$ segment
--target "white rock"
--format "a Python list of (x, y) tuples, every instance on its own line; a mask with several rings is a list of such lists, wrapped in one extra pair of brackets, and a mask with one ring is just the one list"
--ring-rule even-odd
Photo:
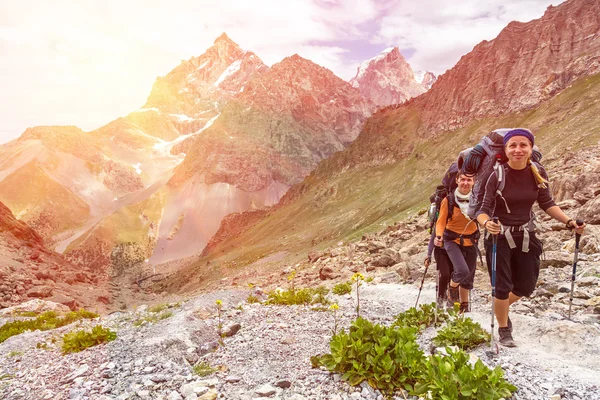
[(262, 397), (267, 397), (272, 395), (276, 393), (277, 392), (276, 388), (269, 384), (265, 384), (255, 391), (256, 394)]
[(176, 391), (174, 390), (172, 391), (171, 391), (167, 397), (168, 400), (183, 400), (182, 396)]

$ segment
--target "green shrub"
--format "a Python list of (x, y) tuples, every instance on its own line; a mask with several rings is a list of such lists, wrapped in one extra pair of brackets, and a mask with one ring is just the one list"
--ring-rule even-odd
[(155, 313), (152, 313), (145, 316), (134, 321), (133, 324), (135, 326), (141, 326), (144, 322), (151, 323), (155, 323), (162, 320), (166, 319), (172, 316), (174, 314), (170, 311), (164, 311), (159, 314)]
[(320, 295), (325, 296), (329, 293), (329, 289), (322, 285), (320, 285), (312, 289), (314, 294), (316, 295)]
[(169, 306), (168, 304), (164, 303), (163, 304), (159, 304), (152, 306), (148, 308), (148, 312), (153, 313), (158, 313), (168, 308)]
[(23, 352), (19, 351), (12, 351), (7, 354), (7, 357), (14, 357), (23, 355)]
[(334, 286), (332, 290), (333, 293), (337, 295), (343, 295), (351, 293), (352, 289), (352, 282), (347, 281), (349, 282), (340, 283)]
[(469, 362), (469, 355), (463, 351), (454, 351), (447, 349), (449, 355), (433, 355), (427, 361), (419, 383), (415, 384), (415, 395), (427, 395), (427, 398), (448, 400), (459, 399), (495, 400), (511, 397), (513, 392), (518, 389), (504, 380), (502, 368), (498, 367), (492, 370), (486, 366), (479, 359), (472, 367)]
[[(310, 357), (312, 367), (325, 366), (330, 372), (342, 373), (342, 378), (352, 385), (358, 385), (364, 381), (388, 395), (400, 389), (406, 390), (408, 394), (430, 399), (452, 400), (456, 399), (497, 400), (510, 397), (517, 388), (504, 380), (502, 369), (498, 367), (492, 371), (479, 360), (473, 366), (469, 364), (470, 356), (462, 350), (453, 351), (447, 347), (448, 354), (425, 357), (416, 341), (417, 328), (406, 325), (399, 327), (385, 327), (359, 318), (352, 323), (348, 333), (344, 331), (331, 337), (330, 346), (331, 354)], [(454, 320), (464, 324), (464, 317), (460, 316)]]
[(332, 337), (330, 344), (331, 354), (320, 356), (319, 363), (324, 366), (330, 371), (341, 373), (343, 379), (348, 381), (352, 385), (357, 385), (364, 381), (368, 381), (373, 387), (389, 392), (399, 388), (404, 388), (410, 391), (416, 383), (425, 360), (424, 355), (416, 341), (416, 330), (410, 327), (400, 328), (386, 327), (382, 325), (372, 323), (362, 318), (358, 318), (352, 324), (348, 333), (344, 330)]
[(63, 347), (62, 345), (63, 354), (70, 353), (79, 352), (87, 348), (95, 346), (99, 344), (111, 341), (116, 339), (116, 333), (111, 331), (107, 328), (102, 327), (101, 325), (96, 325), (90, 332), (83, 330), (75, 331), (68, 333), (63, 336)]
[(18, 311), (14, 313), (13, 312), (12, 316), (29, 317), (36, 317), (40, 314), (38, 312), (32, 311)]
[(260, 301), (258, 297), (252, 294), (250, 294), (247, 299), (247, 303), (252, 304), (256, 303), (260, 303)]
[(5, 324), (0, 327), (0, 343), (4, 342), (8, 338), (22, 333), (26, 331), (45, 330), (53, 329), (64, 326), (76, 321), (84, 318), (91, 319), (98, 317), (98, 314), (93, 313), (82, 309), (75, 312), (70, 312), (62, 317), (58, 317), (55, 312), (51, 311), (45, 312), (34, 319), (26, 320), (13, 321)]
[(265, 304), (286, 305), (306, 305), (319, 303), (324, 304), (328, 304), (329, 302), (324, 296), (322, 290), (318, 288), (307, 288), (299, 289), (291, 288), (287, 290), (276, 290), (269, 293)]
[(437, 346), (457, 346), (461, 349), (468, 350), (477, 346), (490, 340), (490, 336), (488, 332), (483, 329), (480, 324), (475, 322), (470, 318), (466, 317), (463, 315), (459, 315), (451, 321), (445, 326), (439, 330), (437, 336), (433, 339), (433, 343)]
[[(434, 324), (435, 320), (435, 303), (430, 304), (423, 304), (419, 306), (419, 309), (412, 307), (406, 311), (397, 315), (394, 323), (392, 324), (395, 326), (402, 327), (406, 326), (416, 328), (419, 333), (426, 328)], [(449, 318), (449, 314), (443, 310), (438, 309), (437, 314), (437, 325), (440, 325)]]
[(210, 375), (218, 371), (218, 369), (211, 367), (209, 363), (205, 361), (203, 361), (193, 366), (193, 372), (197, 375), (201, 377), (205, 377)]
[(36, 348), (39, 349), (48, 350), (49, 348), (48, 344), (44, 342), (40, 342), (36, 343)]

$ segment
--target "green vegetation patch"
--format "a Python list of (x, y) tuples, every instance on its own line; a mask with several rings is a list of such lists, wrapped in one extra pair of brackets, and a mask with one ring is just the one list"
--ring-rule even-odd
[[(419, 306), (419, 308), (412, 307), (406, 311), (397, 315), (393, 325), (399, 327), (413, 327), (419, 332), (434, 324), (436, 319), (436, 306), (434, 302), (430, 304), (423, 304)], [(437, 322), (436, 326), (438, 326), (449, 319), (450, 314), (444, 310), (438, 309), (437, 312)], [(454, 314), (454, 311), (450, 312)]]
[(171, 317), (174, 314), (170, 311), (164, 311), (162, 312), (153, 312), (134, 321), (133, 324), (135, 326), (141, 326), (144, 322), (149, 323), (154, 323)]
[[(402, 390), (421, 398), (450, 400), (459, 399), (488, 400), (497, 400), (510, 397), (517, 388), (506, 381), (501, 368), (490, 369), (479, 360), (472, 365), (469, 355), (462, 350), (453, 351), (447, 347), (447, 354), (426, 357), (416, 342), (417, 329), (409, 325), (385, 327), (358, 317), (352, 324), (348, 332), (344, 330), (332, 337), (330, 343), (331, 354), (310, 357), (313, 368), (323, 366), (330, 371), (342, 374), (342, 378), (355, 386), (366, 381), (372, 386), (391, 396), (396, 391)], [(457, 317), (455, 321), (464, 321), (463, 317)]]
[(81, 319), (90, 319), (97, 318), (98, 314), (81, 309), (75, 312), (71, 312), (59, 318), (56, 313), (52, 311), (46, 312), (31, 320), (27, 320), (13, 321), (5, 324), (0, 327), (0, 344), (11, 337), (22, 333), (28, 331), (42, 330), (43, 331), (58, 328), (64, 326)]
[(219, 370), (217, 368), (213, 368), (209, 363), (205, 361), (202, 361), (194, 366), (193, 367), (193, 372), (197, 375), (201, 377), (205, 377), (211, 375)]
[(483, 329), (480, 324), (463, 315), (459, 315), (438, 331), (437, 336), (433, 339), (433, 343), (437, 346), (458, 346), (460, 349), (467, 350), (471, 349), (490, 340), (490, 336), (488, 332)]
[(352, 289), (352, 282), (348, 281), (346, 282), (340, 283), (334, 286), (331, 292), (337, 295), (343, 295), (351, 293)]
[(74, 331), (63, 335), (63, 344), (62, 348), (63, 354), (78, 352), (97, 345), (115, 340), (117, 336), (115, 332), (111, 331), (107, 328), (102, 327), (101, 325), (96, 325), (90, 332), (83, 330)]
[(275, 290), (269, 293), (265, 304), (278, 305), (305, 305), (321, 303), (322, 304), (329, 304), (329, 300), (325, 296), (328, 290), (320, 286), (316, 288), (303, 288), (301, 289), (291, 288), (287, 290)]
[(427, 398), (447, 400), (458, 399), (482, 399), (480, 400), (510, 398), (517, 388), (504, 379), (504, 374), (501, 368), (489, 369), (480, 359), (473, 365), (469, 363), (470, 358), (468, 354), (460, 350), (455, 352), (448, 348), (448, 355), (433, 355), (426, 362), (419, 381), (415, 386), (414, 395), (428, 395)]

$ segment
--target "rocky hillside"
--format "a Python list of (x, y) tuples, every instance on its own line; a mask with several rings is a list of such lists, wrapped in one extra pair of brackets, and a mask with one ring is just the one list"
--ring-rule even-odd
[(400, 104), (413, 97), (420, 95), (430, 88), (432, 83), (431, 73), (428, 73), (418, 82), (412, 69), (399, 51), (397, 47), (393, 47), (385, 50), (377, 56), (364, 62), (358, 67), (357, 74), (350, 82), (354, 87), (358, 88), (360, 92), (364, 97), (372, 100), (378, 107), (382, 107), (396, 104)]
[(23, 222), (16, 219), (12, 213), (4, 204), (0, 203), (0, 309), (24, 302), (30, 299), (45, 299), (65, 305), (74, 310), (80, 307), (85, 307), (97, 310), (105, 310), (106, 305), (109, 301), (109, 293), (106, 286), (106, 279), (101, 275), (95, 273), (88, 268), (82, 268), (70, 263), (61, 255), (46, 248), (40, 235)]

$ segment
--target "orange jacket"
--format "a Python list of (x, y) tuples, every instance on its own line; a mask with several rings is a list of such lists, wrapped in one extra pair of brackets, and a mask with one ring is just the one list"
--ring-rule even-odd
[[(436, 236), (443, 237), (444, 230), (449, 230), (459, 234), (469, 235), (475, 232), (478, 228), (475, 220), (471, 220), (464, 216), (458, 206), (455, 206), (451, 220), (446, 221), (448, 216), (448, 201), (446, 197), (441, 203), (439, 215), (436, 225)], [(470, 246), (474, 244), (469, 238), (464, 238), (464, 246)], [(460, 245), (460, 239), (457, 238), (453, 241)]]

